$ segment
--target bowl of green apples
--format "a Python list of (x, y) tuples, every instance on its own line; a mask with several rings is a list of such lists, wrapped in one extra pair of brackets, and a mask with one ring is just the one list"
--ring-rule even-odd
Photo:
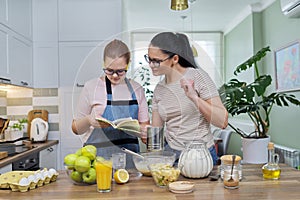
[(95, 184), (96, 182), (96, 173), (95, 162), (97, 155), (97, 148), (92, 145), (88, 145), (79, 149), (74, 153), (66, 155), (64, 158), (64, 165), (67, 174), (72, 183), (76, 185), (88, 185)]

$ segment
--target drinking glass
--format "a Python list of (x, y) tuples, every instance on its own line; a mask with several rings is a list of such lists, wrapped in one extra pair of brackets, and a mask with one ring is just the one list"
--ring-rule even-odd
[(163, 150), (164, 134), (164, 128), (162, 127), (156, 127), (148, 126), (147, 129), (147, 150), (148, 152), (155, 151), (159, 151)]
[(109, 158), (96, 158), (96, 166), (97, 184), (97, 191), (100, 192), (109, 192), (111, 191), (112, 173), (112, 160)]
[(113, 173), (119, 169), (125, 169), (126, 165), (126, 154), (124, 153), (113, 153), (112, 155), (113, 169)]

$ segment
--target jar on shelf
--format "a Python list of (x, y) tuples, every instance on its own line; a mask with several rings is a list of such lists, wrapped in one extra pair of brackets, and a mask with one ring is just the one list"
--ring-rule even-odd
[[(222, 180), (224, 177), (224, 171), (229, 171), (229, 173), (231, 172), (232, 164), (232, 156), (234, 155), (224, 155), (219, 159), (221, 159), (220, 174)], [(233, 168), (233, 171), (237, 171), (239, 176), (239, 180), (243, 179), (242, 178), (242, 172), (241, 157), (237, 155), (236, 155)]]

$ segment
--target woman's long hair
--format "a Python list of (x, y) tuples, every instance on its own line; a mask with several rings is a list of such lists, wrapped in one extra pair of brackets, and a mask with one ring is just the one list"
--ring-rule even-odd
[(186, 35), (181, 33), (166, 32), (162, 32), (154, 36), (150, 43), (150, 45), (157, 47), (164, 53), (170, 56), (171, 57), (175, 55), (179, 55), (179, 60), (178, 62), (181, 66), (186, 68), (190, 67), (194, 68), (198, 68), (198, 67), (194, 59), (193, 52), (190, 45), (189, 41)]

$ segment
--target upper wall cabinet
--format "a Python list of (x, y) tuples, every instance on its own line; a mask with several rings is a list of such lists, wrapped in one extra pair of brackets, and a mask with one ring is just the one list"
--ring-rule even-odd
[[(8, 3), (8, 26), (13, 30), (25, 37), (31, 40), (32, 40), (32, 0), (9, 0)], [(0, 1), (4, 1), (2, 0), (0, 0)]]
[(33, 58), (33, 83), (35, 88), (58, 88), (59, 71), (58, 44), (58, 0), (33, 0), (33, 41), (34, 45)]
[(0, 23), (2, 23), (6, 25), (8, 24), (8, 1), (6, 0), (0, 0)]
[(58, 5), (57, 0), (33, 0), (33, 21), (32, 19), (33, 27), (33, 38), (35, 43), (38, 42), (56, 43), (57, 45), (58, 39)]
[(24, 40), (19, 36), (17, 35), (11, 35), (13, 36), (9, 36), (9, 48), (8, 52), (9, 56), (8, 64), (9, 68), (9, 73), (11, 77), (12, 84), (28, 87), (32, 87), (33, 85), (32, 71), (33, 69), (32, 53), (33, 51), (32, 42)]
[(0, 0), (0, 68), (0, 78), (4, 79), (5, 83), (9, 83), (22, 86), (28, 87), (32, 87), (32, 68), (33, 58), (32, 54), (33, 50), (32, 43), (32, 0)]
[(0, 74), (1, 82), (6, 83), (10, 83), (16, 85), (27, 87), (32, 87), (32, 56), (33, 49), (31, 41), (26, 39), (22, 36), (16, 33), (10, 29), (1, 24), (0, 25)]
[(122, 19), (122, 5), (121, 0), (59, 0), (59, 41), (93, 41), (106, 40), (122, 31), (121, 17)]
[(8, 46), (8, 33), (4, 30), (5, 29), (1, 30), (1, 25), (0, 28), (0, 78), (5, 79), (9, 78), (8, 69), (8, 54), (7, 50)]
[(84, 87), (85, 82), (93, 78), (99, 77), (103, 73), (102, 68), (102, 63), (103, 45), (105, 44), (94, 42), (66, 42), (64, 43), (60, 43), (59, 49), (60, 61), (59, 59), (60, 71), (60, 87)]

